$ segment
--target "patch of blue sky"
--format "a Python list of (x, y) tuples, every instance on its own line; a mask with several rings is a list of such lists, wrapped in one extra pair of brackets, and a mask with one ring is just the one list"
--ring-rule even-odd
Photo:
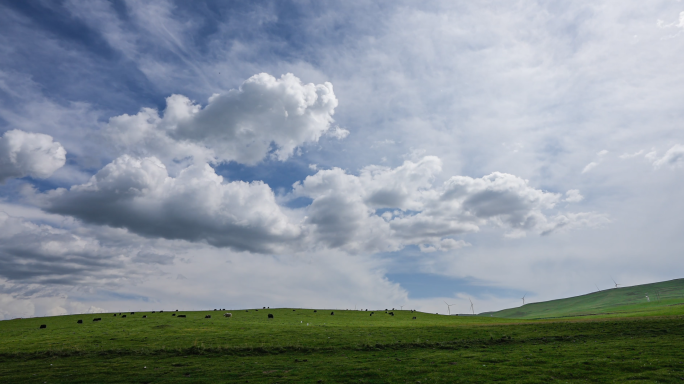
[[(20, 73), (29, 75), (33, 82), (40, 85), (41, 93), (53, 100), (64, 104), (75, 101), (83, 101), (111, 113), (136, 113), (141, 105), (160, 108), (164, 107), (164, 96), (156, 93), (154, 87), (136, 65), (108, 44), (101, 35), (79, 20), (69, 15), (67, 10), (55, 4), (32, 2), (9, 2), (4, 4), (5, 10), (11, 10), (13, 14), (0, 12), (0, 34), (12, 39), (13, 54), (0, 56), (0, 62), (5, 70), (14, 70)], [(21, 18), (23, 23), (10, 22), (12, 17)]]
[(453, 297), (457, 294), (463, 294), (471, 296), (474, 298), (481, 298), (494, 296), (500, 298), (514, 298), (521, 297), (525, 293), (518, 290), (502, 287), (495, 286), (485, 281), (470, 277), (459, 278), (427, 273), (390, 273), (385, 276), (391, 281), (400, 284), (409, 294), (409, 298), (414, 299), (420, 299), (442, 297), (446, 298)]
[(258, 181), (262, 181), (270, 186), (274, 190), (276, 194), (283, 195), (290, 192), (294, 183), (304, 180), (308, 176), (314, 174), (316, 171), (310, 168), (308, 163), (305, 158), (299, 157), (293, 157), (284, 162), (276, 160), (270, 159), (265, 160), (255, 166), (251, 166), (234, 162), (223, 163), (215, 166), (215, 172), (230, 181), (239, 180), (249, 182)]

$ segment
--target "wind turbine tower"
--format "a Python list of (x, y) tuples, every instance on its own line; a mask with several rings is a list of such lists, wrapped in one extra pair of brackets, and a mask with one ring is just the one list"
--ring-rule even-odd
[(474, 304), (473, 304), (471, 299), (469, 299), (470, 303), (470, 307), (473, 315), (475, 314), (474, 311)]
[(524, 307), (525, 303), (526, 292), (522, 298), (523, 304)]
[(445, 301), (444, 301), (447, 306), (448, 310), (448, 314), (450, 315), (450, 306), (454, 306), (456, 304), (451, 304), (451, 305), (449, 304)]

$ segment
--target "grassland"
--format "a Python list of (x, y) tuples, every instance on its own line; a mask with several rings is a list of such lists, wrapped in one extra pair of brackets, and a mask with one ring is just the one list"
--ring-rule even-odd
[(587, 316), (600, 317), (649, 316), (659, 316), (680, 313), (680, 309), (674, 307), (684, 303), (684, 278), (657, 283), (610, 289), (575, 297), (536, 303), (527, 304), (523, 306), (485, 314), (495, 317), (523, 319), (534, 319)]
[[(547, 320), (516, 320), (492, 317), (461, 317), (397, 311), (393, 317), (381, 311), (370, 317), (369, 312), (328, 310), (284, 309), (233, 311), (232, 319), (219, 316), (224, 312), (173, 312), (188, 316), (180, 319), (169, 312), (127, 314), (126, 318), (109, 314), (64, 316), (0, 321), (0, 382), (75, 383), (109, 382), (156, 383), (200, 383), (207, 382), (254, 383), (428, 383), (545, 382), (651, 382), (678, 383), (684, 381), (684, 307), (658, 304), (669, 312), (660, 316)], [(103, 321), (93, 322), (94, 317), (101, 317)]]

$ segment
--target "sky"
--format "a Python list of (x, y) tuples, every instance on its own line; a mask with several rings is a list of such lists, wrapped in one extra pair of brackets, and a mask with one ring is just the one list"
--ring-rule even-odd
[(111, 311), (230, 309), (272, 307), (355, 309), (407, 308), (436, 313), (469, 313), (497, 310), (529, 303), (585, 294), (598, 290), (682, 278), (684, 243), (684, 71), (684, 4), (681, 0), (629, 1), (318, 1), (39, 1), (0, 1), (0, 319)]

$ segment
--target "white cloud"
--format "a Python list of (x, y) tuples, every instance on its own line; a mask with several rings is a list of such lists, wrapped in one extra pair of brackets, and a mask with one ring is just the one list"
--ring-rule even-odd
[(582, 201), (584, 198), (578, 189), (571, 189), (573, 190), (569, 190), (565, 193), (566, 197), (563, 201), (573, 203)]
[(69, 189), (58, 189), (39, 196), (48, 211), (73, 216), (86, 222), (124, 228), (143, 236), (203, 242), (216, 246), (259, 252), (276, 252), (296, 240), (300, 235), (300, 228), (290, 220), (276, 203), (274, 194), (267, 184), (258, 181), (250, 183), (239, 181), (226, 183), (208, 164), (199, 164), (183, 169), (176, 178), (170, 177), (165, 166), (154, 157), (138, 159), (124, 155), (106, 166), (90, 179), (88, 183), (74, 186)]
[(668, 165), (674, 167), (679, 167), (684, 166), (684, 145), (676, 144), (667, 151), (661, 158), (657, 159), (654, 152), (651, 158), (654, 159), (653, 164), (656, 169), (664, 165)]
[(162, 116), (154, 109), (144, 108), (136, 115), (122, 115), (111, 118), (105, 134), (112, 139), (122, 153), (158, 157), (167, 164), (193, 157), (196, 162), (212, 161), (232, 161), (253, 165), (270, 155), (282, 162), (290, 157), (298, 146), (318, 141), (325, 132), (338, 139), (344, 138), (350, 132), (338, 127), (330, 128), (333, 118), (334, 110), (338, 103), (331, 83), (317, 84), (304, 84), (292, 74), (285, 74), (278, 79), (262, 72), (244, 81), (240, 87), (221, 95), (215, 93), (204, 108), (182, 95), (171, 95), (166, 100), (167, 105)]
[(66, 161), (66, 152), (59, 142), (54, 142), (52, 137), (48, 135), (37, 133), (30, 133), (15, 129), (5, 132), (0, 139), (0, 184), (10, 178), (18, 178), (26, 176), (30, 176), (38, 178), (45, 178), (50, 177), (53, 173), (64, 165)]
[(396, 168), (373, 166), (363, 168), (358, 176), (350, 175), (338, 168), (320, 171), (294, 186), (293, 196), (306, 196), (314, 200), (306, 210), (306, 221), (313, 238), (329, 247), (341, 248), (351, 252), (372, 252), (397, 250), (408, 244), (417, 244), (425, 251), (455, 249), (464, 245), (452, 238), (465, 233), (477, 232), (482, 225), (490, 224), (508, 229), (508, 236), (519, 237), (530, 231), (541, 233), (585, 219), (581, 216), (566, 215), (562, 218), (548, 218), (542, 211), (553, 209), (562, 196), (529, 187), (527, 181), (513, 175), (496, 172), (481, 178), (461, 176), (450, 177), (443, 185), (433, 185), (433, 180), (441, 171), (441, 161), (435, 157), (427, 156), (417, 162), (408, 161)]

